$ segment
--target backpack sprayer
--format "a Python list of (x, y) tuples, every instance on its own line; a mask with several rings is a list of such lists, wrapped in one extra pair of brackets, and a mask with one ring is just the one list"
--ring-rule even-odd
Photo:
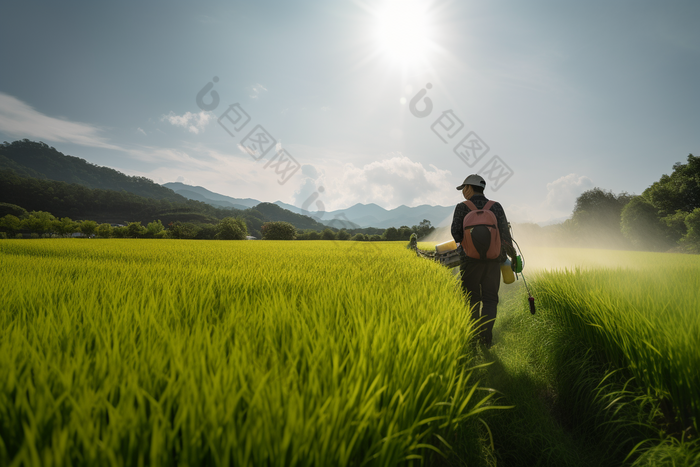
[[(512, 230), (512, 226), (508, 223), (509, 228), (511, 232), (511, 238), (514, 244), (517, 248), (517, 254), (515, 258), (515, 264), (510, 265), (512, 270), (515, 274), (517, 280), (518, 273), (522, 276), (528, 295), (528, 301), (531, 314), (535, 314), (536, 310), (535, 305), (534, 298), (531, 294), (524, 275), (522, 272), (524, 268), (524, 256), (519, 246), (513, 237)], [(502, 271), (504, 266), (502, 265)], [(509, 263), (508, 259), (506, 262)]]
[[(425, 251), (417, 248), (417, 238), (413, 233), (407, 248), (414, 250), (418, 256), (433, 260), (446, 267), (451, 269), (460, 266), (462, 261), (461, 246), (458, 246), (454, 240), (435, 245), (435, 251)], [(504, 283), (509, 284), (518, 279), (518, 275), (522, 276), (528, 295), (529, 306), (531, 314), (535, 314), (536, 310), (533, 296), (531, 294), (523, 272), (524, 266), (524, 256), (518, 244), (513, 239), (513, 242), (517, 248), (517, 253), (514, 264), (508, 258), (501, 266), (501, 271)], [(509, 223), (510, 230), (512, 239), (512, 229)]]

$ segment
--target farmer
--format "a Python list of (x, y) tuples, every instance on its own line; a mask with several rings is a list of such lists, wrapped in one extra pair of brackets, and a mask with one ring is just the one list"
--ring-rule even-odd
[[(496, 259), (483, 259), (483, 253), (479, 259), (468, 256), (462, 249), (462, 262), (460, 266), (463, 293), (470, 292), (470, 304), (472, 308), (472, 318), (480, 323), (478, 338), (487, 348), (491, 346), (493, 338), (492, 333), (499, 299), (498, 294), (500, 283), (500, 264), (506, 260), (506, 255), (514, 261), (516, 253), (513, 247), (507, 219), (504, 210), (498, 202), (493, 202), (489, 209), (495, 216), (501, 243), (500, 253)], [(464, 197), (467, 201), (457, 204), (454, 213), (451, 228), (451, 233), (457, 245), (462, 243), (465, 234), (463, 226), (464, 219), (471, 210), (467, 205), (470, 201), (477, 210), (483, 209), (489, 201), (483, 194), (486, 183), (482, 177), (476, 174), (472, 174), (467, 177), (457, 190), (461, 190)], [(473, 244), (477, 245), (486, 242), (488, 247), (490, 243), (490, 238), (483, 239), (476, 238), (474, 234), (477, 229), (466, 233), (472, 237)]]

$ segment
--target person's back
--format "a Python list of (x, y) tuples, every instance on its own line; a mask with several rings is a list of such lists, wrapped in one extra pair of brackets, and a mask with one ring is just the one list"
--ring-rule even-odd
[[(463, 291), (470, 294), (470, 304), (473, 318), (480, 321), (481, 326), (479, 334), (480, 341), (487, 346), (492, 345), (492, 331), (497, 312), (498, 292), (500, 285), (500, 264), (509, 256), (515, 259), (515, 254), (505, 212), (500, 204), (496, 202), (490, 206), (490, 211), (494, 213), (501, 243), (501, 251), (499, 257), (492, 259), (471, 257), (464, 253), (462, 263), (460, 267)], [(464, 198), (471, 202), (479, 210), (483, 209), (490, 201), (482, 194), (487, 182), (478, 175), (473, 174), (466, 178), (463, 184), (456, 188), (462, 191)], [(456, 206), (451, 227), (451, 233), (456, 243), (461, 244), (465, 234), (470, 235), (477, 229), (472, 229), (466, 234), (464, 230), (464, 220), (470, 210), (466, 203), (462, 202)], [(472, 238), (477, 243), (483, 243), (485, 239), (479, 238)]]

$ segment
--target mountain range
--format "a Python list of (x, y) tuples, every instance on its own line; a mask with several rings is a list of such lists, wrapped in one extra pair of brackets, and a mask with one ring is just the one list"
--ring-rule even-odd
[[(376, 204), (356, 204), (348, 208), (326, 212), (318, 211), (308, 212), (296, 206), (279, 201), (269, 203), (249, 198), (236, 198), (213, 192), (203, 187), (174, 182), (160, 185), (144, 177), (128, 176), (114, 169), (98, 166), (79, 158), (63, 154), (42, 142), (22, 140), (0, 145), (0, 170), (5, 171), (1, 202), (11, 202), (32, 210), (53, 210), (55, 215), (101, 219), (113, 219), (152, 220), (158, 218), (172, 220), (212, 222), (228, 215), (241, 215), (252, 208), (249, 218), (260, 217), (253, 222), (257, 228), (258, 221), (281, 220), (293, 223), (298, 229), (322, 230), (326, 225), (338, 229), (385, 229), (390, 227), (415, 226), (427, 219), (433, 226), (448, 225), (455, 207), (421, 205), (415, 207), (401, 206), (388, 210)], [(99, 191), (87, 192), (82, 189), (55, 184), (55, 181)], [(57, 190), (63, 195), (49, 194)], [(155, 204), (148, 199), (160, 202)]]
[[(279, 201), (272, 203), (292, 212), (313, 217), (323, 224), (337, 228), (362, 228), (371, 227), (382, 228), (418, 225), (422, 221), (426, 219), (436, 226), (448, 224), (454, 211), (454, 207), (422, 205), (415, 207), (409, 207), (404, 205), (388, 210), (373, 203), (367, 204), (358, 203), (348, 208), (325, 212), (308, 212), (296, 206)], [(261, 201), (249, 198), (235, 198), (213, 192), (203, 187), (189, 185), (178, 182), (163, 183), (163, 186), (186, 198), (204, 202), (213, 206), (241, 209), (246, 209), (261, 204)]]

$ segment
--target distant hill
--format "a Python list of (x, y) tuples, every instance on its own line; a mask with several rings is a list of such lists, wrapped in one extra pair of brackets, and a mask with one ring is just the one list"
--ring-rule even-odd
[[(444, 224), (446, 219), (450, 219), (454, 211), (454, 207), (422, 205), (415, 207), (410, 207), (403, 205), (391, 210), (386, 209), (373, 203), (367, 204), (358, 203), (349, 208), (321, 213), (311, 213), (311, 215), (320, 217), (320, 222), (333, 227), (340, 225), (354, 225), (347, 228), (362, 228), (373, 227), (385, 229), (391, 227), (411, 226), (420, 224), (424, 219), (428, 219), (434, 226)], [(301, 209), (282, 202), (278, 201), (274, 203), (292, 212), (303, 213)]]
[(18, 176), (59, 181), (78, 184), (90, 188), (124, 191), (152, 199), (163, 199), (173, 202), (184, 202), (188, 199), (144, 177), (129, 176), (113, 169), (92, 164), (80, 158), (66, 155), (42, 142), (35, 142), (25, 139), (0, 145), (0, 169), (12, 169)]
[[(418, 224), (426, 218), (434, 225), (444, 224), (446, 219), (450, 219), (454, 211), (454, 206), (438, 206), (422, 205), (415, 207), (410, 207), (403, 205), (391, 210), (386, 209), (373, 203), (367, 204), (358, 203), (349, 208), (319, 213), (314, 210), (306, 214), (301, 208), (277, 200), (273, 204), (297, 214), (308, 215), (318, 219), (320, 223), (335, 228), (355, 229), (372, 227), (385, 229), (392, 226), (397, 228), (405, 225), (410, 227)], [(175, 182), (162, 185), (190, 199), (202, 201), (213, 206), (224, 207), (251, 207), (259, 205), (260, 201), (249, 198), (235, 198), (215, 193), (202, 187)]]
[(57, 217), (69, 217), (75, 220), (94, 220), (99, 222), (120, 223), (135, 221), (146, 223), (159, 219), (165, 224), (176, 221), (207, 223), (216, 223), (220, 218), (232, 215), (231, 211), (216, 208), (200, 202), (185, 199), (182, 203), (172, 202), (166, 199), (157, 200), (122, 191), (95, 189), (78, 184), (39, 178), (21, 177), (9, 169), (0, 169), (0, 202), (14, 204), (30, 211), (47, 211)]
[(170, 182), (162, 185), (187, 198), (205, 202), (211, 204), (224, 207), (232, 207), (238, 209), (245, 209), (253, 207), (261, 203), (260, 201), (248, 198), (242, 199), (235, 198), (219, 194), (202, 187), (188, 185), (178, 182)]
[(261, 203), (250, 210), (259, 212), (268, 218), (288, 222), (292, 224), (299, 229), (304, 229), (323, 230), (326, 226), (309, 217), (286, 210), (272, 203)]
[(67, 156), (42, 142), (25, 140), (0, 145), (0, 203), (10, 203), (28, 210), (47, 211), (58, 217), (70, 217), (75, 220), (91, 219), (101, 222), (120, 223), (134, 221), (145, 223), (159, 219), (165, 224), (176, 221), (206, 223), (216, 223), (219, 219), (229, 216), (240, 216), (246, 221), (250, 233), (259, 237), (262, 224), (269, 221), (288, 221), (298, 229), (323, 230), (326, 226), (309, 217), (288, 211), (275, 205), (247, 199), (237, 203), (228, 201), (236, 199), (214, 193), (201, 187), (192, 187), (176, 183), (170, 184), (185, 194), (179, 194), (144, 177), (130, 177), (116, 170), (95, 165), (77, 157)]

